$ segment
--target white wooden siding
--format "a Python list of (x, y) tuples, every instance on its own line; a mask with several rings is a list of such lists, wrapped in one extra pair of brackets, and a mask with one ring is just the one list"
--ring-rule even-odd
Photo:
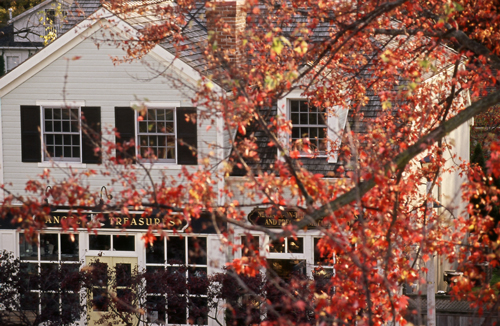
[[(150, 101), (178, 101), (183, 106), (193, 106), (191, 99), (192, 91), (186, 87), (182, 88), (172, 86), (168, 79), (163, 77), (153, 78), (156, 74), (142, 62), (136, 62), (113, 65), (110, 56), (123, 56), (124, 52), (118, 48), (101, 44), (99, 50), (90, 38), (81, 42), (17, 87), (1, 98), (1, 108), (3, 135), (4, 183), (13, 183), (12, 188), (17, 193), (22, 193), (26, 182), (44, 171), (37, 163), (21, 163), (21, 154), (20, 105), (36, 105), (36, 100), (63, 100), (63, 88), (66, 100), (84, 100), (87, 106), (101, 106), (101, 120), (103, 131), (114, 129), (114, 108), (118, 106), (129, 106), (131, 101), (146, 99)], [(211, 151), (208, 146), (216, 143), (216, 128), (205, 130), (210, 121), (205, 121), (198, 128), (198, 139), (199, 159)], [(108, 184), (108, 179), (98, 175), (88, 182), (95, 189)], [(179, 79), (194, 83), (189, 77), (171, 67), (169, 73)], [(147, 55), (143, 61), (148, 63), (149, 67), (158, 67), (159, 63)], [(64, 173), (51, 168), (55, 177), (59, 178), (64, 177)], [(181, 170), (167, 170), (166, 174), (176, 176)], [(87, 164), (87, 168), (97, 169), (97, 165)], [(154, 175), (159, 177), (159, 170), (153, 170)], [(78, 55), (80, 60), (70, 60)], [(198, 167), (188, 167), (193, 170)], [(98, 30), (95, 35), (100, 35)]]

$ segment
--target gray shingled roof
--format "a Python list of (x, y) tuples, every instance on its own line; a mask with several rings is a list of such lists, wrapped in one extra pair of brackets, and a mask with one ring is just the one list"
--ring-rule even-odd
[[(178, 58), (202, 74), (209, 73), (203, 52), (207, 45), (208, 37), (205, 18), (205, 1), (198, 1), (196, 7), (184, 17), (187, 22), (183, 29), (184, 41), (179, 45), (184, 46), (179, 52), (169, 38), (165, 39), (160, 45), (173, 54)], [(255, 137), (255, 141), (258, 147), (259, 161), (247, 161), (252, 168), (263, 171), (272, 172), (277, 153), (276, 147), (268, 147), (269, 140), (265, 132), (254, 122), (247, 130), (247, 135)], [(366, 133), (369, 129), (370, 121), (378, 116), (382, 109), (379, 97), (369, 92), (365, 95), (370, 99), (355, 115), (349, 114), (348, 121), (352, 131), (359, 133)], [(64, 25), (63, 29), (64, 33), (101, 7), (100, 0), (75, 0), (69, 12), (67, 21)], [(341, 176), (335, 172), (342, 163), (328, 163), (326, 158), (300, 158), (301, 162), (306, 169), (314, 173), (318, 173), (328, 177)], [(318, 42), (330, 37), (333, 28), (326, 19), (323, 23), (318, 24), (311, 39)], [(294, 16), (290, 25), (282, 27), (284, 35), (290, 34), (294, 29), (295, 24), (307, 22), (308, 18), (305, 13)], [(276, 116), (276, 107), (272, 107), (270, 111), (266, 113), (268, 117)], [(232, 174), (236, 176), (246, 174), (242, 169), (235, 169)], [(259, 18), (250, 13), (248, 18), (250, 22)], [(141, 25), (133, 17), (129, 22), (134, 25)], [(237, 134), (236, 141), (240, 140), (242, 136)], [(262, 6), (261, 11), (268, 10)], [(365, 74), (369, 73), (367, 68)], [(148, 0), (152, 2), (157, 0)]]
[(66, 32), (82, 21), (90, 15), (99, 9), (101, 5), (101, 0), (74, 0), (67, 14), (66, 20), (62, 28), (62, 33)]

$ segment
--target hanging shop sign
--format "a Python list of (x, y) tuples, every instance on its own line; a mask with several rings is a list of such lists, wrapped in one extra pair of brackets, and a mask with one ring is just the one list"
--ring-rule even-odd
[[(286, 208), (282, 210), (271, 208), (254, 208), (248, 215), (248, 219), (251, 224), (268, 228), (280, 228), (287, 225), (301, 221), (305, 217), (304, 213), (295, 209), (290, 208)], [(305, 227), (308, 229), (315, 229), (323, 225), (323, 219), (318, 221), (314, 221), (310, 223)]]

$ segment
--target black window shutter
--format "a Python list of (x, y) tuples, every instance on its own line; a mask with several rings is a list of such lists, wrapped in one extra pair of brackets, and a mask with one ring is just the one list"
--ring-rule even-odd
[(101, 148), (101, 111), (100, 107), (81, 107), (82, 118), (82, 163), (100, 164), (102, 161), (102, 155), (101, 150), (96, 152), (94, 148)]
[[(116, 144), (120, 147), (124, 145), (124, 144), (133, 140), (135, 144), (135, 113), (133, 109), (129, 107), (115, 107), (115, 127), (120, 137), (116, 137)], [(116, 150), (117, 161), (119, 162), (126, 159), (128, 160), (132, 160), (131, 163), (135, 163), (135, 146), (125, 149), (120, 150)]]
[(196, 114), (198, 110), (194, 107), (181, 107), (177, 109), (176, 115), (177, 141), (177, 163), (183, 165), (198, 165), (197, 148), (197, 124), (190, 117), (189, 121), (186, 121), (186, 115)]
[(40, 125), (40, 106), (21, 106), (21, 132), (22, 154), (22, 162), (41, 162), (42, 158), (41, 148)]

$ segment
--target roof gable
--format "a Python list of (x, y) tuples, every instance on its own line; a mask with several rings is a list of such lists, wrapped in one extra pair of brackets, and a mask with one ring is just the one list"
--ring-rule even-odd
[[(123, 36), (130, 38), (136, 38), (138, 34), (137, 30), (121, 19), (117, 17), (105, 8), (101, 8), (88, 18), (82, 21), (53, 42), (0, 79), (0, 97), (4, 96), (14, 89), (19, 85), (45, 67), (98, 30), (104, 25), (118, 31)], [(168, 65), (172, 64), (177, 69), (182, 72), (194, 81), (198, 81), (201, 77), (200, 73), (180, 60), (175, 60), (176, 56), (160, 46), (155, 46), (149, 54), (158, 61)]]

